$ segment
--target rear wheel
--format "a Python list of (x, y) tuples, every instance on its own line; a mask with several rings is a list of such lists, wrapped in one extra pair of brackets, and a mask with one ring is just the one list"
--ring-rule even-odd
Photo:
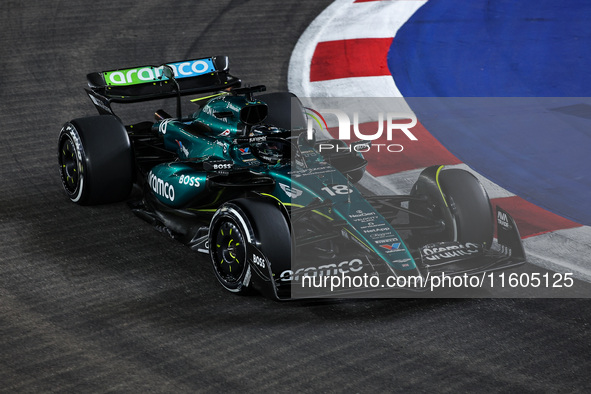
[(115, 202), (123, 200), (128, 196), (131, 190), (133, 179), (133, 162), (130, 141), (124, 126), (113, 116), (104, 115), (75, 119), (65, 124), (60, 132), (58, 140), (58, 163), (63, 187), (70, 200), (76, 203), (89, 205)]

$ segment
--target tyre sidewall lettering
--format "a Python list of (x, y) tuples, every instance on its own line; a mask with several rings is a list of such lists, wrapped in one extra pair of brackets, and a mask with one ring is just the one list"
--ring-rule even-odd
[(81, 200), (84, 190), (84, 182), (85, 178), (84, 163), (85, 158), (83, 146), (79, 135), (76, 129), (72, 124), (69, 124), (62, 129), (62, 138), (66, 138), (70, 140), (73, 146), (75, 152), (74, 152), (77, 164), (78, 178), (78, 183), (75, 189), (71, 194), (66, 186), (67, 182), (64, 178), (63, 172), (60, 169), (60, 174), (64, 188), (69, 197), (72, 202), (78, 202)]
[(73, 141), (77, 157), (78, 169), (79, 176), (78, 191), (77, 195), (71, 200), (74, 202), (78, 202), (82, 197), (84, 190), (84, 180), (85, 176), (84, 169), (84, 163), (85, 157), (82, 144), (79, 136), (75, 128), (72, 127), (72, 130), (70, 131), (70, 135)]

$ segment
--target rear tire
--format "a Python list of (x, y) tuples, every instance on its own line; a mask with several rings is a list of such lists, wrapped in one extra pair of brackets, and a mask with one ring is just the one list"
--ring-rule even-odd
[(132, 188), (133, 176), (133, 161), (130, 141), (124, 126), (114, 116), (104, 115), (75, 119), (65, 124), (60, 132), (58, 142), (58, 161), (63, 188), (71, 201), (83, 205), (92, 205), (122, 201), (128, 197)]

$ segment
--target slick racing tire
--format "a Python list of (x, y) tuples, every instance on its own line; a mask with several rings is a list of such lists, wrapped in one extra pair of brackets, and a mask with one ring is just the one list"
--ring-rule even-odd
[[(448, 241), (469, 242), (483, 244), (485, 249), (491, 248), (494, 232), (494, 217), (490, 200), (483, 186), (475, 176), (463, 169), (446, 169), (441, 171), (437, 166), (426, 168), (422, 173), (412, 189), (411, 195), (427, 195), (427, 209), (422, 204), (411, 202), (410, 210), (440, 220), (445, 224), (445, 232), (413, 232), (413, 246), (419, 246), (433, 242)], [(426, 224), (420, 219), (411, 219), (411, 224), (420, 226)]]
[(291, 268), (291, 241), (289, 225), (284, 215), (275, 203), (271, 201), (252, 198), (242, 198), (225, 203), (215, 213), (210, 224), (208, 240), (210, 256), (216, 278), (226, 290), (236, 293), (248, 293), (251, 287), (252, 271), (247, 254), (247, 243), (254, 245), (262, 252), (275, 272), (280, 272)]
[(467, 171), (459, 169), (448, 169), (441, 172), (439, 181), (447, 203), (455, 220), (456, 232), (455, 240), (463, 243), (468, 242), (479, 243), (483, 244), (486, 249), (490, 248), (493, 240), (494, 230), (494, 217), (491, 203), (487, 193), (482, 185), (476, 177)]
[(113, 116), (105, 115), (75, 119), (65, 124), (61, 130), (58, 141), (58, 162), (63, 188), (71, 201), (82, 205), (94, 205), (122, 201), (128, 197), (132, 188), (133, 176), (133, 161), (130, 141), (124, 126)]

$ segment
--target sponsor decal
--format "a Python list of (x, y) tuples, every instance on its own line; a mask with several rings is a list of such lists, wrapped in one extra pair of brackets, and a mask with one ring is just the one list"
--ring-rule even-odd
[(208, 161), (204, 162), (204, 169), (207, 171), (216, 171), (231, 170), (233, 167), (233, 162), (224, 160), (211, 160), (213, 161)]
[(381, 245), (379, 246), (389, 251), (396, 251), (400, 249), (400, 247), (401, 243), (397, 242), (398, 243), (394, 243), (385, 245)]
[(165, 119), (159, 124), (158, 129), (161, 134), (165, 135), (167, 132), (167, 128), (168, 124), (173, 120), (171, 119)]
[(367, 217), (361, 217), (353, 219), (351, 219), (355, 222), (363, 223), (367, 225), (360, 228), (373, 227), (374, 225), (374, 221), (378, 219), (377, 216), (369, 216)]
[(239, 148), (239, 150), (241, 153), (242, 154), (249, 154), (250, 152), (250, 148), (248, 147), (244, 148)]
[(225, 137), (230, 135), (230, 133), (231, 133), (229, 129), (224, 130), (221, 134), (220, 132), (219, 136), (221, 136)]
[(226, 155), (228, 148), (228, 144), (223, 142), (219, 140), (215, 140), (215, 144), (221, 147), (222, 147), (224, 155), (225, 153)]
[(166, 182), (158, 177), (150, 171), (148, 175), (148, 182), (153, 192), (171, 201), (174, 201), (175, 195), (175, 190), (173, 185)]
[(288, 173), (293, 178), (298, 178), (306, 176), (321, 176), (327, 174), (335, 173), (336, 171), (334, 167), (326, 165), (325, 167), (324, 165), (328, 163), (322, 162), (322, 166), (317, 167), (300, 169), (294, 170)]
[(393, 238), (388, 238), (375, 241), (378, 244), (387, 243), (391, 243), (398, 242), (399, 240), (399, 239), (395, 237)]
[(411, 258), (407, 258), (405, 259), (403, 259), (393, 260), (392, 263), (397, 264), (398, 264), (400, 268), (406, 268), (410, 267)]
[(179, 179), (179, 184), (199, 188), (201, 185), (201, 179), (197, 177), (193, 176), (186, 175), (182, 175)]
[(224, 170), (231, 169), (233, 166), (233, 164), (229, 163), (221, 163), (217, 164), (213, 164), (213, 170)]
[(447, 243), (442, 243), (427, 245), (421, 248), (421, 254), (424, 260), (430, 261), (453, 260), (470, 256), (481, 253), (482, 249), (480, 245), (473, 243), (457, 243), (459, 242)]
[(257, 136), (255, 137), (250, 137), (248, 140), (249, 143), (253, 143), (262, 142), (266, 141), (267, 137), (265, 136)]
[(316, 156), (316, 151), (310, 149), (308, 150), (300, 150), (300, 154), (301, 153), (303, 157), (307, 158), (312, 156)]
[(254, 264), (263, 269), (265, 269), (266, 266), (264, 258), (261, 257), (253, 253), (252, 256), (252, 260)]
[(179, 147), (179, 150), (186, 156), (184, 157), (189, 157), (189, 153), (190, 154), (187, 148), (183, 145), (181, 141), (177, 140), (175, 140), (177, 143)]
[(283, 271), (280, 275), (280, 281), (297, 281), (304, 276), (309, 276), (313, 277), (318, 276), (325, 276), (345, 274), (352, 272), (358, 272), (362, 270), (364, 265), (361, 259), (354, 259), (349, 261), (343, 261), (339, 263), (332, 263), (316, 267), (312, 267), (300, 268), (295, 271), (291, 270)]
[[(360, 226), (360, 229), (364, 230), (364, 233), (366, 229), (370, 229), (376, 227), (383, 227), (383, 224), (374, 224), (376, 223), (372, 221), (370, 221), (376, 218), (368, 218), (371, 219), (363, 222), (365, 224), (364, 226)], [(360, 221), (358, 220), (357, 220), (355, 221)]]
[[(112, 86), (121, 86), (132, 85), (169, 79), (162, 74), (163, 66), (157, 67), (147, 66), (128, 69), (104, 72), (103, 76), (106, 84)], [(211, 59), (207, 58), (204, 59), (192, 60), (166, 64), (172, 68), (175, 78), (182, 78), (193, 77), (216, 71)]]
[[(379, 233), (383, 232), (388, 231), (388, 235), (391, 235), (390, 228), (386, 226), (382, 225), (381, 227), (372, 228), (368, 228), (364, 227), (363, 230), (364, 234)], [(380, 234), (379, 237), (384, 236), (384, 234)], [(366, 227), (370, 227), (372, 226), (368, 226)], [(378, 236), (375, 237), (378, 238)]]
[(369, 234), (369, 237), (374, 240), (380, 238), (382, 238), (386, 235), (379, 233), (375, 234)]
[(224, 101), (226, 104), (227, 108), (237, 113), (241, 111), (242, 107), (239, 106), (232, 102), (232, 101), (224, 99)]
[(497, 221), (498, 225), (508, 230), (512, 229), (508, 216), (505, 212), (499, 210), (497, 213)]
[(286, 195), (291, 198), (296, 198), (303, 194), (303, 191), (296, 188), (293, 188), (288, 185), (282, 183), (278, 183), (280, 187)]
[(377, 216), (375, 212), (364, 212), (361, 210), (357, 210), (355, 214), (350, 214), (349, 217), (354, 219), (357, 218), (369, 216)]

